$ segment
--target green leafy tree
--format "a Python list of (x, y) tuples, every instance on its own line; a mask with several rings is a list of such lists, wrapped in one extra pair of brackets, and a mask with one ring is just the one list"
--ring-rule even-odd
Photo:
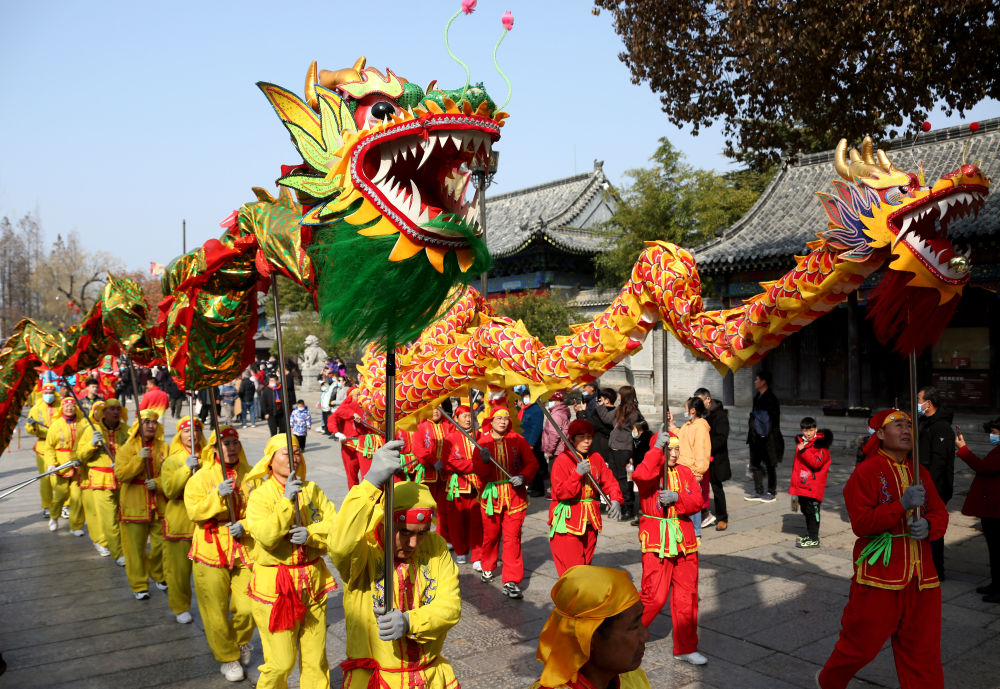
[(618, 56), (630, 68), (633, 83), (647, 83), (660, 100), (671, 123), (692, 126), (693, 134), (721, 119), (726, 137), (726, 154), (761, 171), (783, 154), (831, 149), (841, 137), (857, 142), (865, 135), (894, 136), (904, 128), (913, 133), (936, 103), (943, 103), (947, 114), (966, 110), (986, 98), (1000, 98), (1000, 25), (996, 1), (956, 0), (949, 2), (872, 2), (868, 0), (842, 0), (836, 3), (774, 0), (597, 0), (595, 14), (608, 9), (625, 50)]
[(491, 299), (491, 304), (499, 315), (522, 321), (529, 332), (547, 345), (553, 345), (557, 335), (567, 335), (571, 333), (569, 326), (579, 320), (579, 314), (568, 303), (567, 299), (561, 295), (553, 292), (539, 294), (531, 293), (507, 296), (499, 299)]
[(692, 247), (711, 237), (717, 229), (727, 227), (744, 215), (757, 199), (773, 175), (771, 171), (761, 173), (745, 170), (721, 175), (711, 171), (696, 169), (683, 162), (683, 154), (671, 145), (667, 138), (661, 138), (659, 146), (650, 160), (656, 164), (652, 167), (629, 170), (625, 175), (632, 181), (620, 190), (621, 201), (613, 216), (603, 227), (610, 234), (606, 250), (595, 258), (600, 286), (618, 287), (629, 278), (633, 265), (648, 241), (661, 240), (687, 247)]

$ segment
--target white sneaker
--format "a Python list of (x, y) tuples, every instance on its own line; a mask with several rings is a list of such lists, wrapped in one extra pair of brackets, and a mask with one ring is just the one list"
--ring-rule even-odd
[(674, 655), (674, 659), (683, 661), (693, 665), (703, 665), (708, 663), (708, 658), (696, 651), (688, 654), (678, 655)]
[(192, 622), (192, 616), (189, 611), (185, 611), (176, 615), (176, 621), (181, 624), (187, 624)]
[(242, 666), (245, 667), (249, 666), (251, 662), (253, 648), (251, 644), (248, 643), (240, 645), (240, 657), (239, 661)]
[(469, 561), (468, 560), (466, 555), (456, 555), (455, 558), (455, 563), (461, 565), (461, 564), (465, 564)]
[(77, 529), (75, 530), (70, 530), (70, 533), (75, 536), (80, 537), (84, 536), (85, 532), (82, 530)]
[(482, 569), (481, 562), (482, 561), (478, 560), (473, 562), (472, 567), (474, 571), (478, 572), (482, 572), (483, 570)]
[(158, 581), (154, 581), (154, 583), (157, 589), (161, 591), (167, 591), (168, 587), (166, 583)]
[(221, 664), (220, 671), (226, 680), (233, 682), (241, 681), (246, 677), (243, 669), (238, 660)]
[(61, 518), (68, 519), (70, 516), (70, 512), (69, 507), (68, 505), (64, 505), (61, 510), (61, 515), (60, 513)]
[(148, 591), (141, 591), (139, 592), (134, 592), (134, 598), (137, 600), (148, 600), (150, 597)]
[(123, 567), (125, 566), (125, 560), (124, 556), (119, 556), (115, 561), (116, 565)]
[(702, 529), (716, 523), (717, 519), (714, 514), (709, 513), (707, 517), (703, 519), (702, 524)]
[(107, 557), (111, 555), (110, 550), (106, 547), (95, 543), (95, 548), (101, 557)]
[(56, 519), (50, 519), (49, 522), (48, 527), (50, 532), (55, 532), (58, 528), (58, 520)]

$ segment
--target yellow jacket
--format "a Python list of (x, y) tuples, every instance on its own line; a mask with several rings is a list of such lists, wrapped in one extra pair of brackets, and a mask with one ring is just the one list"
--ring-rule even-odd
[[(45, 452), (46, 465), (50, 468), (58, 466), (74, 459), (78, 459), (77, 451), (84, 424), (78, 410), (75, 422), (68, 422), (62, 417), (61, 413), (54, 418), (46, 435)], [(82, 472), (77, 468), (69, 468), (56, 474), (63, 478), (82, 478)]]
[[(119, 487), (114, 475), (114, 462), (104, 450), (102, 445), (93, 446), (93, 429), (86, 423), (78, 443), (78, 457), (86, 466), (88, 478), (87, 488), (102, 490), (113, 490)], [(112, 453), (117, 457), (121, 447), (127, 439), (128, 429), (124, 412), (121, 420), (114, 431), (107, 428), (103, 421), (103, 413), (98, 413), (103, 407), (102, 403), (98, 403), (92, 411), (91, 417), (96, 428), (100, 431)]]
[(47, 404), (41, 398), (31, 407), (25, 428), (28, 433), (37, 437), (33, 450), (40, 455), (45, 455), (45, 443), (48, 431), (52, 424), (53, 420), (61, 414), (61, 401), (57, 395), (55, 401), (52, 405)]
[(317, 485), (308, 481), (304, 483), (298, 497), (303, 525), (307, 527), (309, 536), (305, 544), (298, 546), (291, 543), (286, 534), (295, 522), (295, 511), (292, 502), (284, 497), (284, 485), (271, 475), (251, 492), (247, 504), (245, 522), (247, 530), (255, 541), (252, 556), (254, 564), (249, 593), (251, 598), (267, 604), (273, 604), (277, 597), (276, 582), (279, 566), (288, 567), (297, 593), (301, 596), (305, 590), (309, 598), (304, 603), (324, 601), (328, 592), (336, 588), (336, 583), (323, 559), (329, 534), (332, 529), (336, 514), (334, 505)]
[(130, 429), (128, 438), (119, 451), (113, 474), (120, 484), (119, 505), (119, 513), (120, 521), (145, 523), (161, 519), (164, 513), (166, 500), (163, 492), (161, 472), (162, 464), (168, 453), (168, 446), (162, 439), (163, 433), (162, 426), (158, 427), (156, 438), (150, 444), (153, 473), (152, 478), (156, 479), (157, 487), (156, 491), (148, 491), (144, 485), (146, 478), (146, 462), (138, 455), (142, 444), (137, 423)]
[(188, 516), (184, 501), (186, 486), (192, 476), (192, 471), (187, 465), (187, 459), (190, 454), (190, 450), (183, 450), (179, 452), (172, 452), (164, 461), (161, 468), (161, 485), (167, 501), (164, 510), (164, 537), (168, 540), (190, 540), (193, 535), (193, 524)]
[[(419, 672), (427, 689), (457, 686), (453, 670), (441, 654), (446, 634), (460, 619), (461, 607), (457, 568), (442, 537), (432, 532), (426, 535), (409, 561), (397, 564), (393, 601), (395, 608), (409, 612), (409, 632), (402, 639), (390, 642), (380, 640), (373, 610), (374, 605), (383, 603), (384, 549), (380, 542), (383, 506), (381, 489), (363, 481), (350, 490), (343, 503), (329, 541), (330, 556), (344, 583), (343, 602), (347, 627), (345, 686), (366, 686), (374, 670), (367, 658), (379, 667), (394, 671), (380, 673), (382, 680), (394, 689), (400, 689), (418, 684), (412, 675)], [(410, 672), (398, 672), (403, 667), (415, 668)], [(347, 682), (347, 672), (357, 673)]]
[[(240, 561), (245, 566), (252, 566), (251, 555), (255, 544), (248, 532), (238, 542), (234, 542), (226, 525), (230, 521), (226, 500), (218, 495), (217, 486), (223, 481), (222, 470), (213, 453), (206, 452), (201, 468), (187, 481), (183, 498), (188, 518), (194, 522), (194, 530), (189, 558), (208, 566), (231, 569)], [(237, 519), (247, 531), (245, 513), (250, 490), (244, 479), (250, 468), (243, 456), (236, 468), (236, 489), (233, 495)]]

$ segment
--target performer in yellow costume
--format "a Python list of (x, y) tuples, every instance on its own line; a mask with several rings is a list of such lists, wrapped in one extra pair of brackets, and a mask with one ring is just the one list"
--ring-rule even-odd
[(436, 501), (426, 485), (405, 481), (393, 485), (395, 570), (393, 578), (393, 601), (397, 609), (384, 613), (384, 552), (382, 486), (400, 466), (400, 441), (392, 441), (376, 451), (363, 481), (348, 492), (329, 540), (330, 556), (344, 583), (343, 601), (347, 630), (347, 660), (340, 665), (344, 672), (343, 686), (348, 688), (375, 686), (386, 689), (459, 687), (453, 669), (441, 653), (447, 632), (459, 621), (461, 610), (457, 568), (442, 536), (431, 532)]
[[(42, 385), (41, 395), (38, 400), (30, 409), (25, 427), (27, 432), (37, 438), (34, 448), (38, 473), (42, 473), (47, 470), (46, 457), (46, 440), (49, 429), (54, 419), (59, 416), (61, 408), (55, 385), (51, 384)], [(38, 480), (43, 516), (51, 519), (50, 510), (52, 495), (52, 484), (48, 479)]]
[(650, 682), (640, 666), (649, 632), (641, 620), (643, 607), (638, 592), (626, 571), (587, 565), (569, 567), (550, 592), (555, 608), (546, 622), (539, 637), (536, 658), (544, 664), (540, 679), (532, 685), (532, 689), (604, 689), (611, 686), (620, 689), (650, 689)]
[[(84, 509), (89, 532), (97, 550), (103, 556), (112, 556), (120, 566), (125, 564), (118, 518), (118, 485), (113, 470), (115, 458), (128, 437), (127, 414), (118, 400), (113, 398), (106, 401), (96, 401), (91, 411), (91, 419), (94, 426), (86, 425), (81, 434), (78, 449), (78, 456), (87, 469), (87, 483), (82, 492)], [(113, 454), (108, 455), (105, 446)]]
[[(50, 469), (77, 458), (79, 439), (85, 423), (74, 399), (71, 397), (61, 400), (61, 413), (53, 420), (46, 437), (46, 466)], [(56, 531), (58, 527), (58, 520), (64, 504), (69, 504), (69, 520), (70, 532), (76, 536), (83, 536), (84, 516), (80, 484), (82, 467), (71, 467), (50, 476), (52, 495), (50, 510), (49, 531)]]
[[(163, 560), (163, 527), (162, 520), (165, 509), (165, 499), (160, 478), (160, 470), (168, 451), (158, 413), (151, 410), (144, 410), (135, 424), (130, 428), (128, 437), (116, 459), (114, 474), (119, 483), (119, 517), (127, 578), (137, 601), (149, 599), (148, 580), (151, 576), (161, 590), (165, 590)], [(151, 549), (146, 553), (147, 540)]]
[(184, 501), (185, 488), (194, 472), (201, 466), (201, 455), (206, 445), (200, 419), (184, 416), (177, 422), (176, 431), (161, 469), (162, 489), (167, 501), (164, 513), (164, 569), (166, 580), (169, 606), (178, 623), (186, 624), (192, 621), (190, 610), (192, 593), (191, 584), (192, 565), (188, 555), (192, 545), (193, 525), (188, 516)]
[[(220, 670), (228, 681), (241, 681), (244, 677), (243, 667), (249, 665), (252, 653), (251, 640), (255, 626), (248, 592), (252, 563), (250, 556), (253, 546), (252, 538), (246, 532), (245, 512), (250, 490), (245, 479), (250, 469), (236, 430), (229, 426), (222, 426), (220, 431), (225, 459), (225, 464), (219, 462), (213, 433), (212, 441), (202, 454), (202, 466), (187, 482), (184, 493), (184, 502), (188, 516), (194, 523), (194, 533), (189, 557), (193, 562), (194, 585), (207, 641), (216, 660), (222, 664)], [(229, 503), (237, 521), (230, 522)]]
[[(336, 584), (323, 559), (336, 514), (334, 506), (315, 483), (305, 481), (305, 462), (296, 440), (292, 439), (296, 476), (291, 476), (286, 434), (277, 434), (267, 442), (264, 456), (246, 477), (252, 487), (246, 510), (246, 528), (254, 540), (253, 567), (249, 589), (254, 620), (260, 632), (265, 663), (260, 666), (258, 689), (284, 688), (300, 653), (301, 689), (329, 688), (329, 670), (326, 654), (326, 602), (328, 592), (336, 588)], [(302, 524), (296, 525), (296, 503)]]

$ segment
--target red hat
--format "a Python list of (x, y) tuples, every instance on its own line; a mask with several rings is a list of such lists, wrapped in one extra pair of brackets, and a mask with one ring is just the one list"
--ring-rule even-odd
[(584, 435), (586, 434), (593, 435), (594, 431), (593, 425), (589, 422), (583, 419), (574, 419), (569, 425), (567, 432), (567, 438), (571, 440), (577, 435)]
[(556, 391), (551, 395), (549, 399), (553, 401), (564, 401), (564, 393), (561, 391)]
[(484, 419), (484, 423), (491, 422), (496, 416), (505, 416), (510, 417), (510, 412), (506, 405), (504, 400), (497, 400), (492, 403), (487, 416)]
[[(893, 422), (899, 420), (903, 420), (910, 421), (910, 415), (904, 411), (893, 408), (889, 408), (877, 413), (870, 418), (869, 423), (869, 427), (872, 431), (876, 431)], [(875, 453), (878, 450), (880, 442), (876, 434), (872, 433), (863, 446), (862, 451), (865, 456)]]
[(454, 417), (458, 416), (465, 413), (471, 413), (470, 407), (466, 405), (459, 405), (454, 411)]

